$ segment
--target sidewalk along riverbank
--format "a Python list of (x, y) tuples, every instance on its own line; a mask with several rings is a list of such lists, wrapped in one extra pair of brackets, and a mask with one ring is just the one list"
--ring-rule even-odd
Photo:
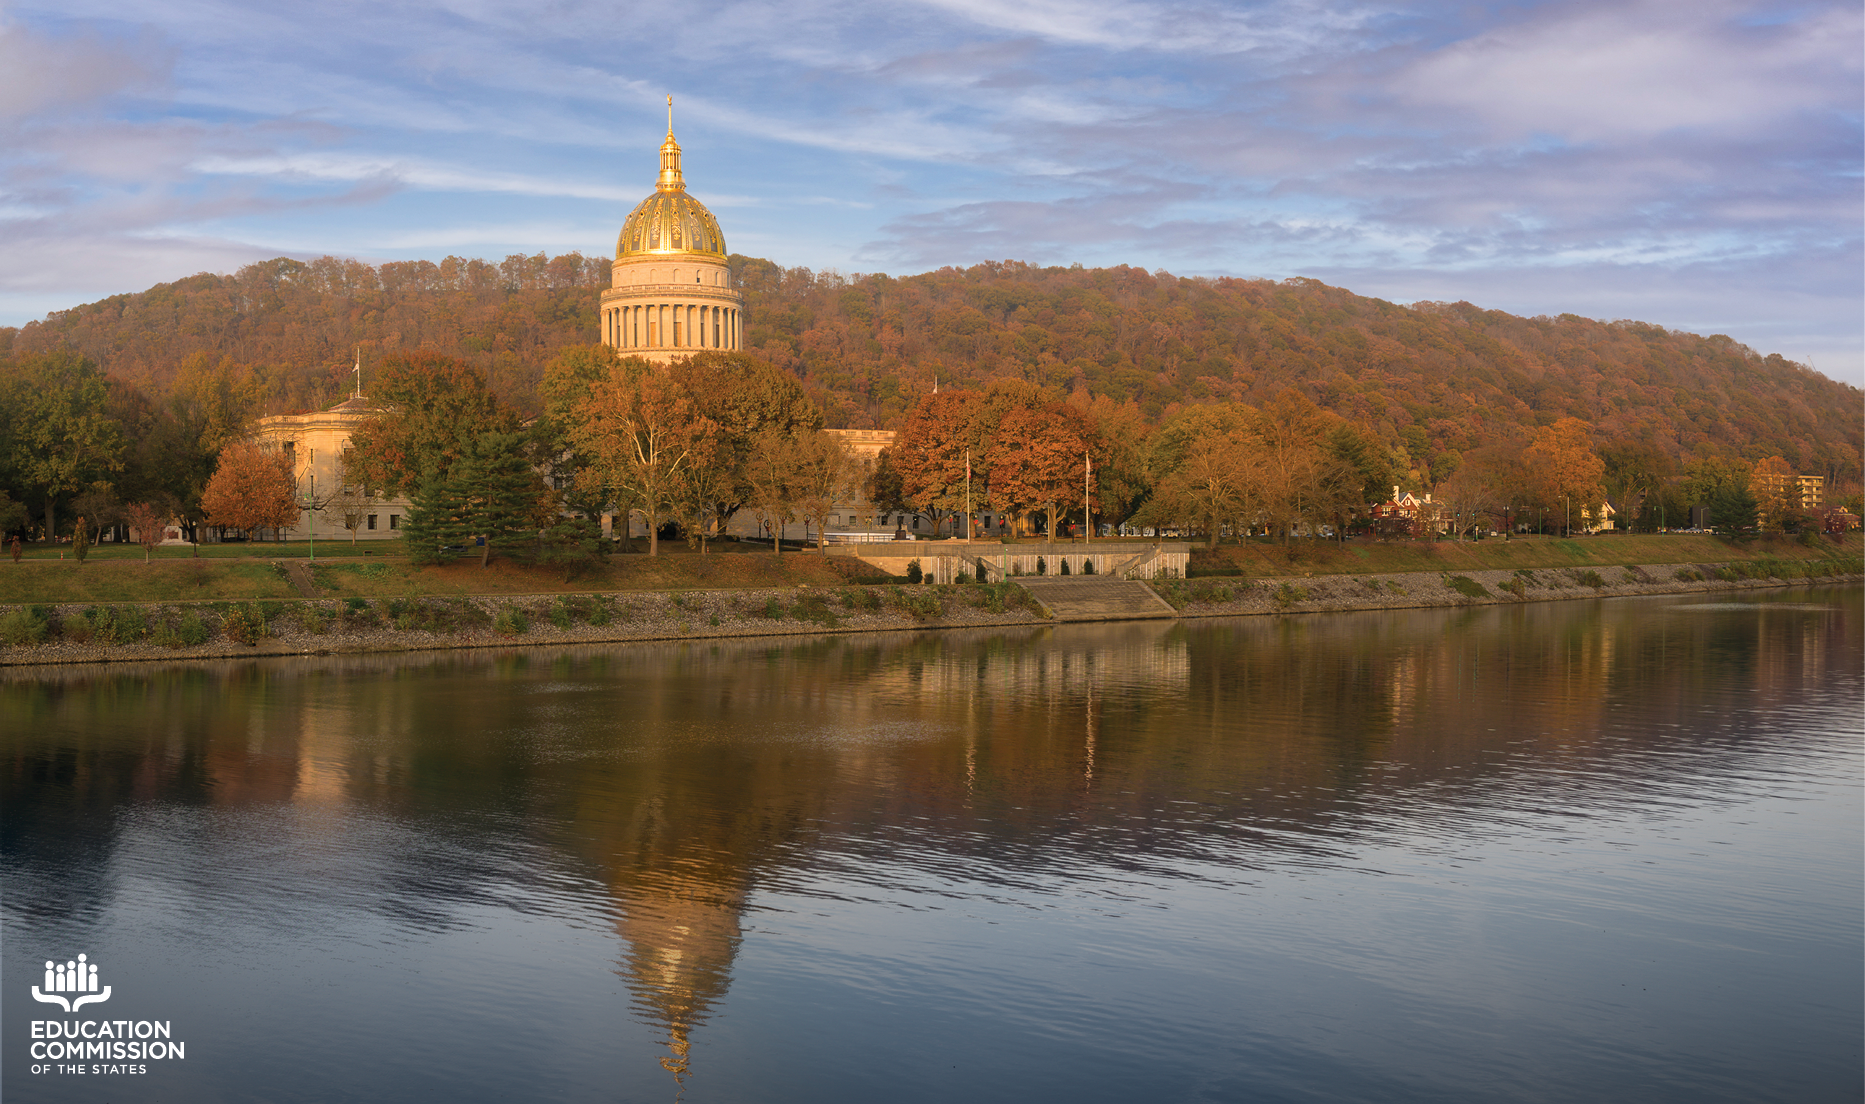
[[(1015, 581), (1008, 583), (774, 588), (754, 590), (253, 601), (138, 605), (72, 604), (0, 607), (0, 666), (375, 652), (1028, 625), (1046, 623), (1039, 605)], [(1839, 560), (1480, 571), (1307, 576), (1250, 580), (1238, 577), (1155, 580), (1149, 584), (1181, 617), (1251, 616), (1496, 604), (1865, 581), (1857, 563)]]

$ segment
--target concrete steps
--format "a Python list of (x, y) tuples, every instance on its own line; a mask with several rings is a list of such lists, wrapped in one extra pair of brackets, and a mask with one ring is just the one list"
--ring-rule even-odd
[(1105, 576), (1045, 577), (1022, 576), (1013, 580), (1031, 594), (1055, 621), (1098, 621), (1167, 618), (1176, 617), (1176, 611), (1142, 582)]

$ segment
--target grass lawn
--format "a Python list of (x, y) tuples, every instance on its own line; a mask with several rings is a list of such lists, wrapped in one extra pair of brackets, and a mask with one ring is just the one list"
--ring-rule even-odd
[[(718, 542), (704, 556), (680, 542), (663, 543), (658, 557), (626, 552), (569, 577), (562, 567), (535, 567), (499, 558), (483, 569), (472, 556), (445, 566), (419, 566), (387, 552), (396, 546), (382, 541), (371, 547), (319, 541), (312, 575), (319, 597), (392, 598), (396, 597), (764, 588), (797, 585), (836, 586), (855, 581), (879, 581), (877, 572), (849, 556), (825, 557), (813, 551), (787, 551), (780, 559), (763, 543)], [(1223, 545), (1212, 554), (1195, 545), (1193, 571), (1224, 570), (1250, 577), (1591, 567), (1659, 563), (1711, 563), (1772, 558), (1786, 560), (1848, 558), (1857, 564), (1865, 547), (1857, 533), (1812, 549), (1787, 539), (1759, 539), (1733, 545), (1708, 535), (1626, 535), (1569, 539), (1533, 537), (1475, 542), (1374, 542)], [(57, 559), (57, 549), (33, 549), (19, 565), (0, 558), (0, 604), (175, 602), (299, 598), (279, 563), (308, 558), (308, 543), (207, 545), (197, 559), (185, 548), (163, 549), (146, 565), (137, 547), (94, 549), (86, 563)]]
[[(483, 569), (474, 556), (443, 566), (415, 565), (377, 545), (373, 555), (328, 556), (321, 540), (311, 572), (319, 597), (394, 597), (763, 588), (794, 585), (839, 586), (877, 572), (845, 557), (826, 558), (813, 551), (787, 551), (780, 559), (767, 546), (720, 542), (705, 556), (679, 542), (663, 542), (659, 557), (624, 552), (569, 578), (562, 567), (534, 567), (497, 557)], [(276, 562), (307, 559), (306, 542), (283, 545), (268, 544), (203, 546), (201, 558), (188, 557), (188, 549), (165, 549), (145, 565), (140, 548), (108, 550), (116, 555), (91, 553), (84, 564), (52, 555), (29, 555), (16, 565), (0, 558), (0, 604), (172, 602), (300, 597)]]
[(139, 555), (134, 561), (119, 559), (91, 559), (81, 565), (74, 560), (24, 560), (18, 564), (0, 559), (0, 604), (84, 602), (109, 603), (136, 602), (166, 602), (299, 597), (282, 572), (266, 560), (220, 558), (182, 559), (143, 563)]
[[(197, 550), (187, 546), (163, 546), (152, 549), (149, 554), (150, 563), (196, 559), (287, 559), (306, 558), (311, 554), (309, 541), (283, 542), (262, 541), (199, 545)], [(319, 538), (316, 544), (316, 559), (384, 556), (401, 553), (400, 541), (359, 542), (353, 546), (344, 540)], [(102, 561), (144, 561), (145, 553), (140, 545), (107, 543), (91, 546), (87, 553), (87, 563)], [(64, 542), (57, 544), (32, 544), (24, 546), (22, 562), (72, 562), (71, 543)]]

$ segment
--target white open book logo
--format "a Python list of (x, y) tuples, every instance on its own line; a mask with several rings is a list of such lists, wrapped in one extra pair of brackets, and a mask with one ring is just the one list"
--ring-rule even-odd
[(106, 985), (99, 988), (97, 964), (87, 961), (87, 956), (81, 953), (75, 961), (69, 961), (61, 965), (48, 960), (45, 964), (44, 984), (33, 986), (32, 993), (36, 1001), (58, 1004), (68, 1012), (74, 1012), (85, 1005), (107, 1001), (111, 995), (111, 988)]

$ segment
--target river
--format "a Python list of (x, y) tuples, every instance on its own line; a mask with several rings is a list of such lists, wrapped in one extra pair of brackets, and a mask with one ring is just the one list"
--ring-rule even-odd
[[(27, 1101), (1254, 1101), (1858, 1101), (1865, 976), (1861, 827), (1862, 593), (1854, 587), (1418, 611), (484, 652), (6, 670), (0, 677), (4, 1099)], [(83, 953), (110, 995), (66, 1011), (44, 975)]]

